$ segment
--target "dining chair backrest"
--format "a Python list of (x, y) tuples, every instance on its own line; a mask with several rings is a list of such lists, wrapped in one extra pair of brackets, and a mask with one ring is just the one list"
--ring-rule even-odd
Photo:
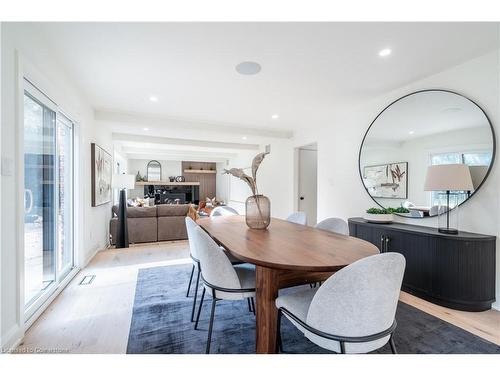
[(238, 276), (232, 264), (224, 252), (206, 232), (199, 226), (194, 231), (194, 241), (201, 269), (203, 279), (214, 286), (221, 288), (232, 289), (241, 289), (241, 284)]
[[(339, 336), (352, 337), (368, 336), (382, 332), (390, 328), (394, 321), (405, 267), (405, 257), (398, 253), (388, 252), (361, 259), (342, 269), (325, 281), (314, 296), (309, 308), (306, 320), (307, 324), (321, 331)], [(377, 348), (377, 343), (372, 341), (371, 343), (363, 343), (349, 344), (354, 352), (366, 352)], [(307, 337), (312, 334), (306, 333)]]
[(307, 217), (305, 212), (297, 211), (299, 212), (295, 212), (288, 216), (286, 220), (297, 224), (306, 225), (307, 223)]
[(346, 221), (340, 218), (331, 217), (333, 218), (328, 218), (323, 220), (316, 225), (315, 228), (332, 232), (344, 235), (349, 235), (349, 230), (348, 225)]
[(210, 217), (217, 216), (223, 216), (238, 215), (238, 213), (234, 208), (227, 206), (218, 206), (213, 209), (210, 214)]
[(198, 226), (194, 220), (189, 217), (185, 217), (185, 221), (188, 238), (189, 245), (191, 257), (197, 260), (199, 259), (197, 253), (195, 244), (194, 233), (195, 230)]

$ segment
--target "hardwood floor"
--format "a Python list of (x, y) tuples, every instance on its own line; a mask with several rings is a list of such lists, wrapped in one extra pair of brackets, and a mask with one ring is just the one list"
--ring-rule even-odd
[(436, 305), (432, 303), (419, 298), (405, 292), (401, 292), (400, 297), (401, 301), (411, 305), (427, 313), (435, 316), (441, 319), (481, 337), (500, 346), (500, 311), (491, 309), (483, 312), (473, 312), (459, 311)]
[[(110, 249), (99, 252), (85, 269), (80, 272), (26, 333), (24, 340), (18, 348), (19, 352), (50, 351), (77, 353), (126, 353), (138, 269), (152, 267), (185, 263), (191, 263), (187, 241), (176, 241), (132, 246), (127, 249)], [(85, 275), (96, 275), (94, 281), (89, 285), (78, 285)]]
[[(133, 246), (128, 249), (113, 249), (100, 251), (91, 262), (88, 267), (82, 270), (33, 325), (28, 331), (20, 347), (20, 351), (55, 351), (77, 353), (125, 353), (127, 345), (138, 269), (159, 266), (190, 263), (188, 245), (187, 241), (176, 241)], [(500, 311), (492, 310), (479, 313), (462, 312), (441, 307), (402, 292), (400, 297), (402, 301), (497, 344), (500, 345)], [(78, 285), (85, 275), (96, 275), (94, 281), (89, 285)]]

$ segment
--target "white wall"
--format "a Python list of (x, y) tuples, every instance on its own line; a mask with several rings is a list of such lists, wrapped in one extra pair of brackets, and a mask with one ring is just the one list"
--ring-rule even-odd
[(29, 74), (34, 83), (56, 102), (77, 124), (76, 130), (78, 142), (75, 146), (77, 164), (76, 169), (78, 179), (75, 194), (77, 194), (75, 213), (78, 219), (76, 231), (77, 266), (84, 266), (97, 250), (106, 246), (110, 208), (108, 204), (94, 208), (90, 207), (91, 196), (90, 183), (90, 143), (95, 142), (112, 153), (111, 132), (102, 127), (95, 128), (93, 111), (65, 75), (64, 70), (54, 59), (50, 49), (29, 24), (13, 23), (1, 23), (1, 109), (1, 155), (3, 163), (12, 163), (12, 173), (3, 173), (1, 179), (1, 216), (13, 218), (1, 222), (1, 316), (1, 342), (3, 347), (9, 347), (24, 335), (24, 323), (22, 293), (20, 282), (24, 263), (22, 244), (22, 225), (15, 218), (17, 213), (22, 211), (22, 199), (19, 194), (19, 181), (22, 171), (22, 160), (17, 142), (17, 129), (21, 130), (17, 110), (17, 98), (23, 93), (19, 90), (19, 74)]
[(230, 189), (230, 176), (223, 173), (225, 168), (227, 167), (226, 162), (216, 162), (216, 195), (217, 199), (226, 203), (226, 205), (229, 201)]
[[(120, 166), (120, 173), (128, 173), (128, 160), (127, 156), (123, 153), (120, 146), (116, 145), (114, 145), (113, 156), (114, 160), (113, 161), (113, 174), (117, 173), (118, 171), (118, 163)], [(119, 190), (117, 189), (113, 189), (113, 204), (118, 204), (119, 198)]]
[[(480, 105), (490, 118), (496, 131), (497, 141), (500, 130), (500, 114), (499, 51), (483, 56), (421, 80), (369, 101), (331, 110), (331, 116), (327, 122), (315, 124), (309, 124), (295, 133), (295, 142), (297, 146), (313, 142), (318, 142), (318, 220), (331, 216), (336, 216), (346, 218), (363, 215), (364, 211), (375, 204), (363, 189), (358, 170), (358, 153), (361, 142), (366, 130), (375, 117), (387, 104), (404, 95), (420, 89), (437, 88), (449, 89), (465, 95)], [(462, 206), (460, 221), (460, 229), (468, 231), (500, 236), (500, 196), (498, 188), (500, 176), (500, 162), (496, 160), (490, 176), (476, 195)], [(497, 297), (496, 308), (500, 308), (500, 239), (497, 239), (497, 280), (496, 285)], [(425, 226), (437, 226), (436, 218), (420, 219), (409, 219), (399, 218), (398, 220)]]

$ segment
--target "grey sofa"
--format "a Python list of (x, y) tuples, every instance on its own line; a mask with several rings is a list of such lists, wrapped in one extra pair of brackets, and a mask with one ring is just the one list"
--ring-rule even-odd
[[(152, 207), (127, 207), (127, 220), (129, 240), (130, 243), (139, 243), (187, 239), (187, 233), (185, 223), (185, 218), (188, 212), (189, 205), (160, 205)], [(118, 221), (118, 206), (114, 205), (112, 209), (113, 214), (109, 228), (110, 232), (111, 244), (115, 246)]]

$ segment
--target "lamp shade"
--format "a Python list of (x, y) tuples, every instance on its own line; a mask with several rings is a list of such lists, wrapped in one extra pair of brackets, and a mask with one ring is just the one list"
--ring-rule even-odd
[(119, 189), (134, 189), (135, 187), (135, 176), (131, 174), (114, 174), (112, 180), (112, 188)]
[(488, 171), (489, 166), (469, 166), (469, 168), (474, 188), (475, 191), (483, 181), (485, 178)]
[(474, 189), (469, 168), (466, 164), (444, 164), (442, 165), (433, 165), (428, 167), (424, 188), (425, 191), (470, 191)]

